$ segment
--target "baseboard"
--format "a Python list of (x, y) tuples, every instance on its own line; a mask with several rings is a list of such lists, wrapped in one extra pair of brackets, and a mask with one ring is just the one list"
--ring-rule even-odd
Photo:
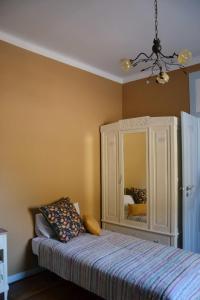
[(43, 271), (43, 268), (37, 267), (36, 268), (22, 272), (18, 273), (8, 276), (8, 282), (9, 284), (26, 278), (41, 272)]

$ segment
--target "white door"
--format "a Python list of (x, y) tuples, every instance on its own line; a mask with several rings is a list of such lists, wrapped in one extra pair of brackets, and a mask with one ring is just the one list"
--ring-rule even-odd
[(182, 183), (183, 191), (182, 195), (183, 205), (183, 249), (195, 252), (200, 253), (200, 171), (199, 165), (200, 167), (199, 159), (200, 153), (199, 142), (199, 120), (195, 117), (186, 113), (182, 112), (181, 117), (182, 149)]

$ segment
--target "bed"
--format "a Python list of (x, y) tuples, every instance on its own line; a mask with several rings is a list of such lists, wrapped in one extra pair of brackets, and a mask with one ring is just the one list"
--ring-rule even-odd
[(104, 230), (100, 236), (92, 235), (88, 233), (83, 233), (66, 243), (62, 243), (55, 239), (49, 238), (36, 237), (32, 241), (33, 252), (38, 256), (39, 265), (55, 273), (61, 277), (74, 283), (108, 300), (130, 300), (147, 299), (156, 300), (160, 299), (164, 300), (185, 300), (200, 299), (200, 255), (184, 251), (177, 248), (165, 246), (118, 233)]

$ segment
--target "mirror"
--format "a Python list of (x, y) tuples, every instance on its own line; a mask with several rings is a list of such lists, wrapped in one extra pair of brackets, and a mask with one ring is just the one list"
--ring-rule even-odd
[(126, 220), (138, 222), (147, 223), (147, 171), (146, 165), (147, 161), (146, 156), (147, 151), (146, 132), (142, 131), (138, 132), (124, 133), (123, 137), (124, 163), (124, 193), (123, 197), (124, 213), (124, 217)]

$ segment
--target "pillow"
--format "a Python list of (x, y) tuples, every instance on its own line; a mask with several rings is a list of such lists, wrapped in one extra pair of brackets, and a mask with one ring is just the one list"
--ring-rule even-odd
[[(35, 215), (35, 232), (38, 237), (53, 238), (55, 238), (55, 233), (48, 222), (47, 222), (45, 218), (41, 213)], [(80, 210), (78, 202), (74, 203), (73, 202), (74, 207), (75, 207), (78, 214), (80, 215)]]
[(48, 223), (45, 218), (41, 213), (35, 215), (35, 232), (38, 237), (42, 237), (51, 238), (55, 237), (55, 233)]
[(134, 200), (135, 203), (138, 204), (145, 203), (147, 202), (146, 189), (143, 189), (131, 187), (132, 188), (125, 188), (125, 194), (130, 195), (131, 195)]
[(133, 198), (135, 199), (135, 203), (139, 204), (146, 203), (146, 189), (144, 189), (134, 188), (133, 193)]
[(145, 216), (147, 213), (147, 205), (145, 204), (128, 204), (128, 216)]
[(134, 201), (131, 195), (124, 195), (124, 205), (133, 204), (134, 204)]
[(73, 203), (74, 207), (75, 207), (78, 214), (80, 215), (80, 210), (78, 202), (74, 202), (76, 203)]
[(75, 207), (74, 207), (73, 203), (71, 203), (69, 198), (65, 198), (58, 201), (49, 205), (42, 206), (40, 209), (41, 212), (51, 226), (59, 240), (62, 242), (66, 242), (73, 238), (74, 237), (78, 236), (79, 233), (85, 232), (85, 229), (82, 223), (80, 216), (77, 212)]
[(99, 224), (94, 217), (88, 215), (84, 215), (83, 218), (83, 223), (87, 231), (92, 234), (96, 235), (100, 235), (101, 231), (100, 225)]

